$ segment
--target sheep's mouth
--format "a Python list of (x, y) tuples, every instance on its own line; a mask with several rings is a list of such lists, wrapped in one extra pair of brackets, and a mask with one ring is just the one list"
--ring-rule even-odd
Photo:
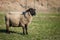
[(37, 15), (36, 14), (35, 12), (30, 14), (33, 16)]

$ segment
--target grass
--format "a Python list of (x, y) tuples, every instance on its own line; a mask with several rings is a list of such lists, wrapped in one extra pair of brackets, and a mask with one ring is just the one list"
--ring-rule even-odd
[(60, 14), (58, 13), (59, 14), (53, 13), (47, 13), (49, 14), (45, 13), (46, 14), (42, 13), (39, 13), (35, 16), (34, 16), (32, 21), (28, 28), (29, 35), (22, 35), (22, 28), (20, 27), (21, 28), (17, 27), (12, 28), (14, 27), (10, 27), (10, 29), (11, 33), (9, 34), (6, 33), (6, 29), (5, 25), (4, 16), (3, 14), (0, 14), (0, 40), (60, 40)]

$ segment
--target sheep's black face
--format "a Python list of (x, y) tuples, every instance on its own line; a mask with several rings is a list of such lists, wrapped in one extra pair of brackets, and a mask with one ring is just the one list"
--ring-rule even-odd
[(30, 14), (33, 16), (36, 15), (36, 9), (30, 8), (26, 11), (31, 13)]

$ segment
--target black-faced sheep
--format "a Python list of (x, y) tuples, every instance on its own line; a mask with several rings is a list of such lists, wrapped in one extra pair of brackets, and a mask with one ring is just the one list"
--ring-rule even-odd
[(29, 8), (29, 9), (22, 13), (18, 13), (12, 12), (6, 13), (5, 17), (6, 27), (6, 31), (9, 32), (9, 27), (11, 26), (16, 27), (20, 27), (21, 26), (23, 30), (23, 34), (28, 34), (27, 29), (28, 24), (31, 22), (32, 18), (32, 16), (36, 15), (35, 9), (31, 8)]

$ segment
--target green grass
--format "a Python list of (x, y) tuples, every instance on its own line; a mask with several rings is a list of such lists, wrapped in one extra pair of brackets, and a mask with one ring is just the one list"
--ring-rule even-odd
[(28, 28), (29, 35), (22, 35), (22, 28), (20, 27), (21, 28), (17, 27), (13, 27), (15, 28), (11, 27), (10, 29), (11, 33), (9, 34), (8, 35), (5, 31), (6, 29), (5, 25), (4, 16), (3, 14), (0, 14), (0, 40), (60, 40), (60, 14), (58, 13), (59, 14), (53, 13), (47, 13), (49, 14), (45, 13), (46, 14), (42, 13), (39, 13), (35, 16), (34, 16), (32, 21)]

